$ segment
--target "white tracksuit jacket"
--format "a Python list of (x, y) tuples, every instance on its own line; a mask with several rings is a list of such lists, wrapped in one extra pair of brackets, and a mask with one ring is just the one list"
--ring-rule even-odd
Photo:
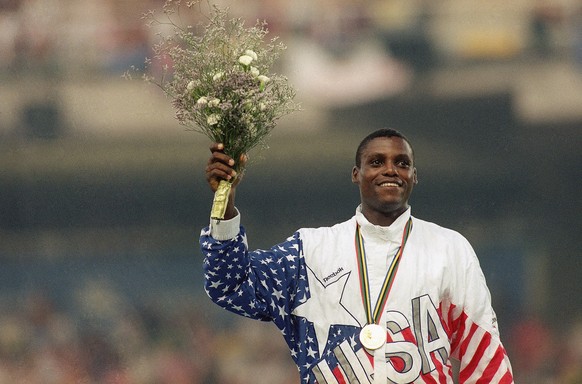
[(513, 383), (510, 363), (500, 339), (488, 289), (476, 255), (467, 240), (455, 231), (412, 217), (412, 228), (384, 308), (378, 323), (387, 329), (387, 342), (382, 350), (385, 354), (385, 378), (374, 377), (375, 358), (363, 348), (359, 340), (360, 329), (367, 323), (355, 246), (355, 228), (358, 223), (361, 228), (369, 274), (371, 299), (374, 306), (388, 265), (401, 244), (403, 228), (410, 216), (410, 208), (389, 227), (378, 227), (368, 222), (358, 208), (355, 217), (330, 227), (300, 229), (284, 242), (266, 250), (249, 251), (245, 231), (240, 225), (240, 214), (230, 221), (212, 222), (210, 227), (201, 231), (200, 244), (204, 254), (205, 288), (208, 295), (217, 304), (235, 313), (255, 319), (274, 322), (284, 337), (304, 383), (452, 383), (451, 358), (460, 360), (459, 383)]

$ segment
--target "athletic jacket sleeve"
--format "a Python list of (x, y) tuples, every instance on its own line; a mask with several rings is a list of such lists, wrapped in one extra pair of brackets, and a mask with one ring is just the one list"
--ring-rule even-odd
[(513, 382), (511, 366), (506, 352), (501, 342), (495, 313), (492, 308), (490, 294), (477, 258), (470, 244), (463, 238), (461, 242), (461, 252), (469, 256), (458, 272), (453, 302), (457, 303), (452, 311), (452, 333), (451, 348), (452, 356), (460, 360), (460, 367), (459, 382), (464, 384), (473, 383), (495, 383), (508, 384)]
[(304, 290), (306, 285), (305, 274), (301, 253), (301, 242), (298, 232), (290, 237), (286, 241), (267, 250), (260, 250), (249, 252), (244, 228), (239, 225), (238, 232), (233, 238), (218, 240), (212, 236), (209, 228), (202, 229), (200, 240), (200, 245), (204, 256), (205, 290), (209, 297), (218, 305), (234, 313), (258, 320), (273, 321), (280, 328), (284, 328), (291, 312), (299, 289)]

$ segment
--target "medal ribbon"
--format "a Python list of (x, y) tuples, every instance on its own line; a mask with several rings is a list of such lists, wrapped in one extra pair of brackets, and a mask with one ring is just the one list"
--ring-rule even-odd
[(402, 237), (401, 245), (393, 259), (388, 269), (373, 311), (371, 302), (369, 282), (366, 259), (362, 235), (361, 234), (359, 224), (356, 225), (355, 243), (356, 247), (356, 254), (359, 268), (360, 284), (362, 297), (368, 324), (373, 324), (378, 322), (392, 286), (404, 248), (412, 228), (412, 219), (410, 218), (405, 226)]

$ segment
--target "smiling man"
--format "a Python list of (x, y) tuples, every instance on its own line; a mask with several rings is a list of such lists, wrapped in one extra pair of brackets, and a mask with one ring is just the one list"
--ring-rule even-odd
[[(361, 202), (352, 218), (330, 227), (300, 229), (285, 241), (267, 250), (249, 251), (245, 228), (240, 226), (241, 216), (233, 203), (239, 177), (233, 185), (224, 220), (211, 220), (209, 227), (202, 230), (200, 242), (205, 258), (204, 265), (207, 293), (215, 303), (235, 313), (258, 320), (271, 321), (281, 330), (304, 383), (453, 383), (513, 383), (511, 367), (500, 338), (489, 292), (476, 255), (467, 240), (458, 233), (412, 216), (409, 198), (418, 181), (412, 145), (399, 131), (381, 128), (364, 138), (357, 149), (351, 180), (359, 186)], [(207, 180), (212, 190), (216, 190), (219, 180), (234, 178), (234, 160), (224, 154), (222, 144), (213, 144), (206, 172)]]
[(377, 225), (388, 226), (398, 217), (408, 209), (408, 201), (414, 186), (418, 182), (416, 169), (413, 162), (413, 151), (405, 137), (393, 130), (380, 130), (366, 137), (359, 146), (356, 155), (356, 163), (352, 172), (352, 181), (359, 185), (361, 201), (361, 211), (369, 221)]

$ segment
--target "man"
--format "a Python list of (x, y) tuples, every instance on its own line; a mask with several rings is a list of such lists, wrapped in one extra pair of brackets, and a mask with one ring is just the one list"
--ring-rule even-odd
[[(359, 186), (361, 203), (352, 219), (330, 227), (301, 229), (282, 243), (267, 250), (248, 251), (245, 229), (240, 226), (241, 216), (234, 204), (237, 181), (232, 189), (224, 221), (211, 220), (210, 226), (202, 231), (200, 241), (205, 260), (206, 291), (213, 301), (232, 312), (255, 319), (274, 322), (283, 334), (304, 383), (453, 383), (453, 375), (461, 383), (513, 383), (511, 367), (499, 337), (496, 317), (491, 305), (490, 295), (476, 256), (468, 241), (458, 233), (412, 216), (408, 201), (417, 179), (413, 150), (408, 140), (397, 130), (383, 129), (369, 134), (358, 147), (351, 180)], [(234, 160), (225, 155), (220, 144), (214, 144), (206, 172), (208, 183), (214, 191), (220, 180), (235, 178)], [(457, 368), (453, 374), (453, 361), (458, 361)]]

